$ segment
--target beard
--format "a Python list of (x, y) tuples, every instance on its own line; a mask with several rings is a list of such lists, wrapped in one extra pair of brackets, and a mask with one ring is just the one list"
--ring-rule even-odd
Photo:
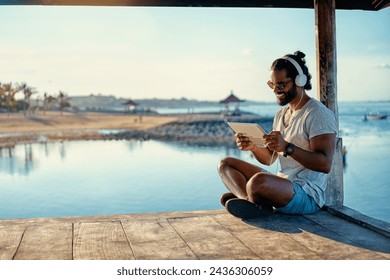
[(297, 90), (295, 85), (291, 88), (292, 89), (287, 92), (281, 91), (283, 92), (278, 92), (277, 95), (283, 95), (284, 99), (283, 97), (282, 99), (277, 97), (277, 101), (280, 106), (283, 106), (291, 102), (297, 95)]

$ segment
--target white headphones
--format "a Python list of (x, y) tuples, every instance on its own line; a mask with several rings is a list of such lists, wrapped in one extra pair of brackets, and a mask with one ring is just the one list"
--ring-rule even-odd
[(300, 87), (304, 87), (306, 84), (307, 80), (307, 76), (304, 74), (302, 69), (298, 63), (293, 59), (287, 56), (285, 56), (280, 59), (285, 59), (292, 63), (298, 72), (298, 74), (295, 79), (295, 84)]

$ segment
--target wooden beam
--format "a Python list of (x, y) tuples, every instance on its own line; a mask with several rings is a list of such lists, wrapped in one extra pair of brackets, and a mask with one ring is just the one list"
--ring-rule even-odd
[(335, 16), (335, 0), (315, 0), (315, 20), (316, 36), (317, 58), (317, 80), (319, 84), (317, 92), (318, 99), (337, 115), (337, 98), (336, 100), (337, 82), (336, 43)]
[[(313, 0), (243, 0), (245, 1), (237, 0), (0, 0), (0, 5), (60, 5), (83, 6), (145, 6), (168, 7), (243, 7), (286, 8), (313, 8)], [(337, 0), (336, 7), (338, 9), (355, 10), (353, 9), (364, 10), (379, 10), (390, 6), (389, 0)]]
[(343, 149), (342, 138), (338, 138), (337, 140), (335, 153), (333, 159), (331, 171), (328, 176), (327, 188), (325, 192), (325, 198), (327, 206), (336, 206), (338, 207), (343, 205), (344, 199), (343, 173), (343, 169), (342, 150)]
[[(318, 86), (317, 97), (323, 104), (335, 113), (337, 121), (337, 127), (339, 126), (338, 121), (337, 88), (337, 71), (336, 48), (335, 8), (335, 0), (314, 0), (315, 16), (316, 45), (317, 55), (317, 76)], [(330, 171), (326, 195), (326, 205), (332, 205), (339, 206), (343, 204), (343, 174), (342, 151), (342, 139), (338, 139), (331, 172)]]

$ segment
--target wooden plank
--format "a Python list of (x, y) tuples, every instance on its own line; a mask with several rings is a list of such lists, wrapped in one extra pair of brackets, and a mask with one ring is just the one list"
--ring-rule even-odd
[(210, 216), (208, 217), (200, 217), (180, 218), (168, 219), (169, 222), (191, 249), (198, 259), (259, 259), (261, 258), (252, 251), (217, 222)]
[(92, 260), (116, 260), (135, 259), (132, 251), (120, 222), (114, 221), (116, 222), (86, 223), (80, 223), (74, 224), (74, 235), (73, 258), (79, 260), (83, 259)]
[(390, 259), (390, 239), (387, 237), (372, 231), (357, 224), (349, 222), (343, 219), (333, 215), (325, 211), (321, 211), (314, 215), (310, 215), (304, 216), (307, 218), (337, 233), (346, 237), (361, 247), (374, 251), (379, 254), (385, 259)]
[(67, 260), (72, 259), (72, 224), (68, 223), (54, 223), (56, 224), (40, 225), (31, 225), (27, 227), (19, 248), (14, 259), (21, 260)]
[(252, 250), (258, 255), (265, 259), (271, 260), (297, 259), (295, 260), (307, 259), (316, 260), (322, 258), (317, 254), (290, 237), (287, 233), (279, 231), (273, 226), (272, 217), (265, 219), (259, 219), (247, 221), (244, 222), (229, 215), (217, 215), (215, 218), (220, 224), (226, 228), (238, 239)]
[(119, 214), (107, 215), (85, 216), (52, 217), (44, 218), (31, 218), (9, 219), (0, 219), (0, 226), (19, 225), (39, 224), (56, 223), (89, 223), (106, 222), (110, 222), (124, 220), (144, 220), (148, 219), (152, 220), (168, 218), (195, 217), (193, 216), (208, 216), (223, 213), (225, 213), (225, 210), (207, 210), (187, 211), (165, 212), (153, 213), (131, 214)]
[(324, 259), (368, 259), (372, 260), (379, 259), (384, 259), (380, 255), (367, 249), (360, 247), (360, 246), (344, 236), (338, 234), (318, 224), (303, 216), (275, 215), (273, 222), (274, 226), (281, 231), (288, 232), (292, 232), (289, 236), (304, 246), (315, 252)]
[(370, 217), (350, 208), (345, 206), (339, 207), (327, 207), (327, 211), (332, 214), (342, 218), (347, 221), (355, 223), (387, 237), (390, 238), (390, 223)]
[(12, 260), (18, 248), (25, 230), (25, 226), (21, 225), (12, 225), (10, 226), (1, 226), (0, 229), (0, 260)]
[(161, 219), (157, 220), (129, 221), (122, 221), (123, 226), (134, 253), (136, 259), (148, 260), (153, 259), (155, 260), (160, 259), (196, 259), (195, 255), (168, 222), (166, 219)]

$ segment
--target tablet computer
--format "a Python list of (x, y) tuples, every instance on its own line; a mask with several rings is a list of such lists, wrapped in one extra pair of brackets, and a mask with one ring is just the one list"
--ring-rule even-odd
[(241, 133), (247, 137), (248, 137), (250, 141), (252, 141), (255, 145), (260, 146), (265, 146), (265, 139), (263, 139), (263, 135), (266, 134), (266, 133), (262, 127), (258, 124), (254, 123), (249, 123), (231, 122), (227, 122), (228, 125), (232, 128), (235, 133)]

